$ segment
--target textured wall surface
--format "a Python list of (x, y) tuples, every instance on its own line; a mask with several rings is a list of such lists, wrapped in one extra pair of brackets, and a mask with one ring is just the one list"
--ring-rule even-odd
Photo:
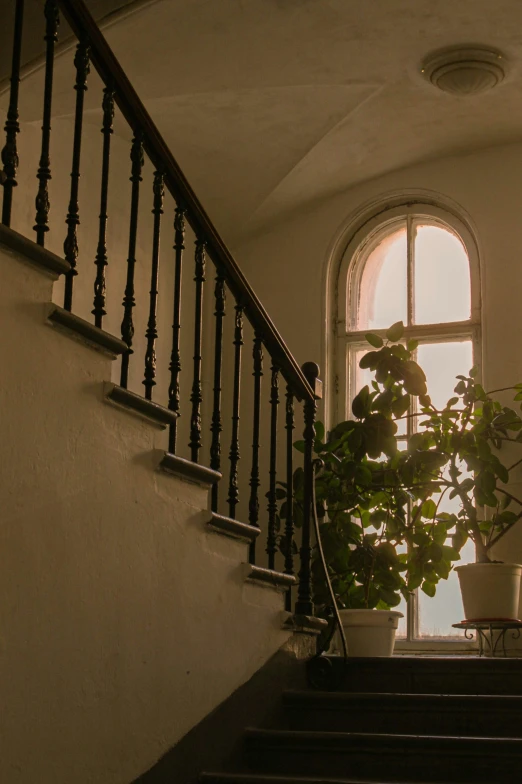
[(147, 769), (165, 751), (250, 676), (286, 641), (288, 634), (280, 630), (282, 601), (278, 593), (243, 583), (240, 563), (246, 559), (246, 545), (205, 532), (207, 493), (199, 487), (152, 470), (166, 434), (102, 401), (102, 383), (110, 378), (111, 359), (70, 339), (44, 323), (45, 305), (51, 298), (51, 280), (3, 250), (0, 257), (2, 323), (0, 408), (2, 423), (1, 455), (0, 582), (0, 676), (3, 685), (0, 724), (0, 780), (14, 784), (126, 783)]

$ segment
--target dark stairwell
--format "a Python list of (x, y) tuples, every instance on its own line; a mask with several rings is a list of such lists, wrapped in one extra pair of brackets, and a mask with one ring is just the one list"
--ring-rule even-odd
[(208, 784), (288, 784), (301, 782), (311, 784), (341, 781), (345, 784), (399, 782), (421, 784), (488, 782), (519, 782), (522, 757), (522, 663), (519, 659), (492, 659), (469, 657), (397, 657), (389, 659), (350, 659), (345, 668), (340, 658), (330, 659), (337, 685), (334, 691), (312, 690), (286, 691), (282, 694), (279, 719), (268, 727), (246, 727), (243, 739), (242, 754), (225, 773), (204, 772), (200, 779)]

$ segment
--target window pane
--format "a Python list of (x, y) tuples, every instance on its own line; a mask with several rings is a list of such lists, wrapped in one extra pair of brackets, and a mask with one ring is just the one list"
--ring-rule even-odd
[(427, 344), (420, 344), (417, 351), (417, 360), (426, 374), (428, 391), (433, 403), (436, 408), (441, 408), (445, 406), (449, 398), (454, 396), (453, 390), (457, 383), (456, 375), (461, 374), (466, 375), (473, 365), (472, 340), (461, 341)]
[[(426, 373), (428, 390), (434, 405), (438, 408), (444, 407), (450, 397), (453, 397), (457, 374), (466, 374), (473, 364), (472, 347), (471, 339), (465, 341), (427, 344), (421, 344), (418, 349), (418, 361)], [(448, 579), (438, 582), (435, 598), (429, 598), (422, 591), (418, 590), (418, 606), (419, 610), (418, 631), (420, 637), (461, 637), (460, 631), (452, 629), (452, 624), (461, 621), (464, 617), (457, 574), (452, 571)], [(440, 512), (457, 512), (459, 508), (458, 499), (450, 499), (446, 492), (438, 507)], [(473, 562), (475, 558), (474, 544), (468, 541), (461, 553), (461, 563)], [(439, 501), (438, 497), (434, 497), (435, 503)], [(451, 544), (451, 539), (446, 543)]]
[(468, 320), (471, 315), (471, 296), (469, 262), (462, 242), (451, 232), (438, 226), (418, 225), (416, 229), (414, 252), (414, 320), (416, 324), (436, 323)]
[(400, 604), (396, 607), (393, 608), (393, 609), (403, 613), (404, 618), (399, 618), (397, 631), (396, 632), (396, 640), (405, 640), (407, 637), (407, 623), (408, 605), (405, 599), (402, 597)]
[[(438, 583), (435, 597), (429, 598), (422, 591), (418, 591), (419, 621), (419, 637), (452, 637), (463, 638), (463, 632), (452, 628), (452, 623), (458, 623), (464, 619), (464, 615), (457, 572), (452, 571), (447, 580), (442, 580)], [(475, 562), (475, 545), (470, 539), (461, 551), (461, 563)], [(452, 544), (450, 539), (447, 544)]]
[(370, 253), (366, 261), (359, 290), (357, 329), (385, 329), (400, 320), (407, 323), (407, 232), (405, 226), (382, 238)]

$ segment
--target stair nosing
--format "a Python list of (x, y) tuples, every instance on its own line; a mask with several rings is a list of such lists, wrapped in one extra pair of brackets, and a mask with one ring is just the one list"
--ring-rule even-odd
[(251, 525), (217, 513), (212, 512), (211, 517), (207, 524), (212, 532), (216, 533), (246, 542), (251, 542), (255, 540), (260, 533), (260, 529)]
[(177, 420), (177, 414), (165, 407), (153, 401), (150, 401), (140, 395), (111, 382), (104, 383), (104, 393), (106, 401), (112, 404), (154, 424), (163, 429)]
[(284, 590), (296, 584), (297, 578), (293, 575), (266, 568), (251, 564), (244, 564), (245, 581), (264, 585), (277, 590)]
[(23, 261), (28, 261), (32, 266), (49, 275), (56, 280), (60, 275), (65, 274), (70, 271), (71, 266), (66, 260), (62, 258), (28, 238), (12, 229), (0, 223), (0, 246), (23, 257)]
[[(316, 776), (314, 777), (286, 775), (282, 774), (266, 775), (254, 773), (224, 773), (220, 772), (216, 773), (204, 771), (199, 775), (199, 781), (205, 781), (215, 779), (216, 781), (233, 782), (249, 781), (253, 784), (271, 784), (274, 782), (284, 782), (290, 784), (373, 784), (367, 780), (339, 778), (326, 778), (322, 776)], [(418, 781), (413, 784), (424, 784)], [(383, 780), (378, 784), (386, 784)]]
[(173, 454), (169, 452), (163, 452), (163, 456), (158, 466), (158, 470), (198, 484), (208, 490), (223, 477), (220, 473), (203, 465), (197, 464)]
[(329, 738), (330, 742), (348, 740), (367, 740), (371, 739), (380, 742), (385, 738), (396, 744), (405, 740), (414, 740), (420, 743), (443, 741), (448, 741), (452, 744), (469, 744), (473, 741), (483, 743), (490, 746), (494, 743), (510, 745), (515, 748), (519, 746), (522, 754), (522, 738), (486, 736), (440, 735), (417, 735), (409, 733), (398, 734), (373, 732), (355, 732), (307, 730), (272, 730), (246, 727), (245, 732), (245, 739), (250, 740), (277, 739), (281, 742), (286, 741), (325, 741)]
[(85, 345), (109, 356), (113, 359), (127, 351), (128, 347), (121, 339), (97, 327), (93, 324), (53, 303), (48, 306), (47, 320), (51, 325), (70, 337), (74, 337)]
[(310, 692), (295, 690), (285, 690), (283, 694), (283, 701), (290, 704), (294, 701), (299, 704), (309, 702), (315, 704), (324, 701), (332, 704), (362, 700), (370, 702), (379, 701), (404, 701), (408, 700), (420, 702), (427, 700), (436, 700), (442, 702), (453, 701), (476, 702), (482, 699), (492, 704), (496, 699), (500, 704), (504, 702), (504, 706), (520, 704), (522, 707), (522, 695), (481, 694), (440, 693), (418, 692), (338, 692), (318, 691)]

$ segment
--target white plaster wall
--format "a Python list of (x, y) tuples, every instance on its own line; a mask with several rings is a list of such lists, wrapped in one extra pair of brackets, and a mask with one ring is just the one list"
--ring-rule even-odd
[[(365, 183), (294, 215), (288, 216), (235, 249), (243, 270), (276, 323), (299, 363), (311, 360), (320, 362), (324, 373), (326, 354), (326, 280), (332, 248), (349, 222), (365, 203), (401, 190), (426, 190), (450, 199), (462, 208), (474, 225), (480, 251), (483, 309), (483, 371), (486, 388), (502, 387), (522, 380), (522, 352), (520, 347), (522, 272), (522, 144), (513, 144), (439, 160), (405, 169)], [(498, 550), (497, 557), (522, 562), (522, 524), (507, 536)]]
[[(89, 77), (81, 159), (81, 176), (79, 185), (78, 274), (74, 281), (73, 312), (93, 323), (92, 305), (98, 235), (102, 149), (101, 84), (94, 70)], [(107, 231), (107, 301), (103, 329), (121, 336), (122, 303), (126, 282), (131, 185), (129, 180), (131, 138), (116, 108), (115, 132), (112, 138)], [(43, 72), (37, 72), (22, 84), (21, 118), (36, 117), (22, 122), (18, 141), (20, 165), (17, 174), (18, 187), (14, 190), (12, 228), (34, 240), (35, 205), (41, 138), (39, 109), (43, 87)], [(134, 352), (130, 362), (129, 389), (144, 395), (143, 376), (149, 301), (152, 242), (152, 166), (146, 157), (141, 186), (135, 269)], [(63, 257), (63, 242), (67, 232), (65, 221), (68, 209), (73, 136), (74, 90), (63, 88), (55, 98), (62, 113), (53, 119), (50, 152), (52, 177), (49, 186), (51, 209), (45, 246)], [(157, 384), (153, 391), (153, 401), (168, 405), (169, 368), (172, 342), (174, 275), (173, 227), (174, 202), (166, 192), (162, 224), (158, 307)], [(178, 426), (177, 453), (189, 459), (191, 397), (194, 345), (194, 234), (187, 225), (183, 266), (180, 393), (181, 415)], [(238, 519), (248, 521), (249, 484), (252, 458), (253, 332), (245, 317), (240, 421), (239, 504), (235, 514)], [(227, 291), (223, 346), (221, 465), (224, 477), (220, 490), (219, 511), (229, 515), (228, 494), (232, 419), (235, 301)], [(210, 465), (211, 420), (213, 397), (214, 349), (214, 302), (215, 268), (208, 258), (204, 291), (204, 315), (202, 385), (202, 444), (199, 461)], [(261, 449), (260, 523), (263, 529), (257, 549), (259, 565), (267, 566), (266, 544), (269, 433), (270, 357), (265, 353), (263, 387)], [(68, 55), (59, 59), (56, 65), (61, 83), (68, 84), (75, 73)], [(285, 384), (281, 381), (279, 429), (284, 439), (284, 406)], [(53, 301), (63, 305), (63, 279), (54, 286)], [(111, 368), (111, 379), (119, 384), (120, 364), (118, 359)], [(284, 453), (282, 442), (279, 451), (280, 478), (284, 479)], [(300, 437), (302, 430), (298, 412), (296, 437)], [(159, 436), (162, 447), (168, 445), (165, 432)], [(6, 115), (0, 109), (0, 126)], [(7, 94), (0, 99), (5, 105)], [(277, 566), (283, 567), (278, 555)]]
[[(102, 85), (94, 70), (89, 77), (82, 143), (79, 190), (79, 210), (77, 276), (74, 281), (73, 312), (93, 323), (93, 287), (96, 274), (95, 260), (98, 242), (102, 152), (101, 115)], [(120, 337), (123, 314), (122, 303), (126, 284), (131, 194), (130, 133), (117, 108), (111, 147), (107, 233), (106, 301), (103, 329)], [(128, 387), (134, 392), (144, 395), (143, 379), (151, 279), (153, 220), (153, 167), (146, 155), (140, 197), (134, 282), (135, 290), (133, 354), (130, 361)], [(17, 141), (19, 153), (18, 185), (14, 191), (11, 227), (34, 240), (35, 198), (38, 187), (36, 175), (39, 164), (41, 140), (41, 121), (37, 108), (41, 101), (43, 71), (38, 71), (23, 83), (20, 117), (35, 116), (39, 119), (22, 122)], [(74, 90), (69, 89), (57, 95), (63, 114), (53, 118), (50, 155), (51, 165), (49, 230), (45, 238), (45, 246), (63, 258), (63, 243), (67, 233), (66, 219), (69, 203), (73, 137)], [(157, 312), (157, 377), (152, 400), (167, 406), (171, 358), (174, 286), (174, 202), (166, 189), (162, 221)], [(180, 397), (182, 402), (177, 453), (189, 458), (189, 431), (194, 345), (194, 235), (187, 223), (183, 264)], [(208, 463), (213, 346), (210, 314), (213, 310), (214, 268), (209, 259), (204, 293), (205, 323), (202, 378), (203, 390), (203, 462)], [(72, 80), (74, 71), (68, 55), (56, 61), (59, 72), (69, 70)], [(63, 305), (63, 278), (53, 288), (53, 301)], [(120, 361), (112, 367), (112, 381), (119, 383)], [(5, 111), (0, 108), (0, 127), (5, 123)], [(7, 93), (0, 99), (4, 106), (8, 98)]]
[(2, 683), (2, 710), (0, 716), (0, 780), (12, 784), (127, 783), (145, 770), (194, 725), (256, 671), (288, 638), (280, 628), (281, 597), (270, 590), (244, 584), (240, 573), (247, 546), (206, 532), (207, 493), (198, 487), (153, 470), (162, 432), (102, 401), (102, 382), (110, 378), (112, 360), (44, 324), (44, 306), (51, 298), (52, 280), (4, 252), (0, 253), (0, 305), (4, 338), (1, 342), (2, 384), (0, 390), (2, 437), (0, 444), (2, 513), (0, 519), (0, 679)]

